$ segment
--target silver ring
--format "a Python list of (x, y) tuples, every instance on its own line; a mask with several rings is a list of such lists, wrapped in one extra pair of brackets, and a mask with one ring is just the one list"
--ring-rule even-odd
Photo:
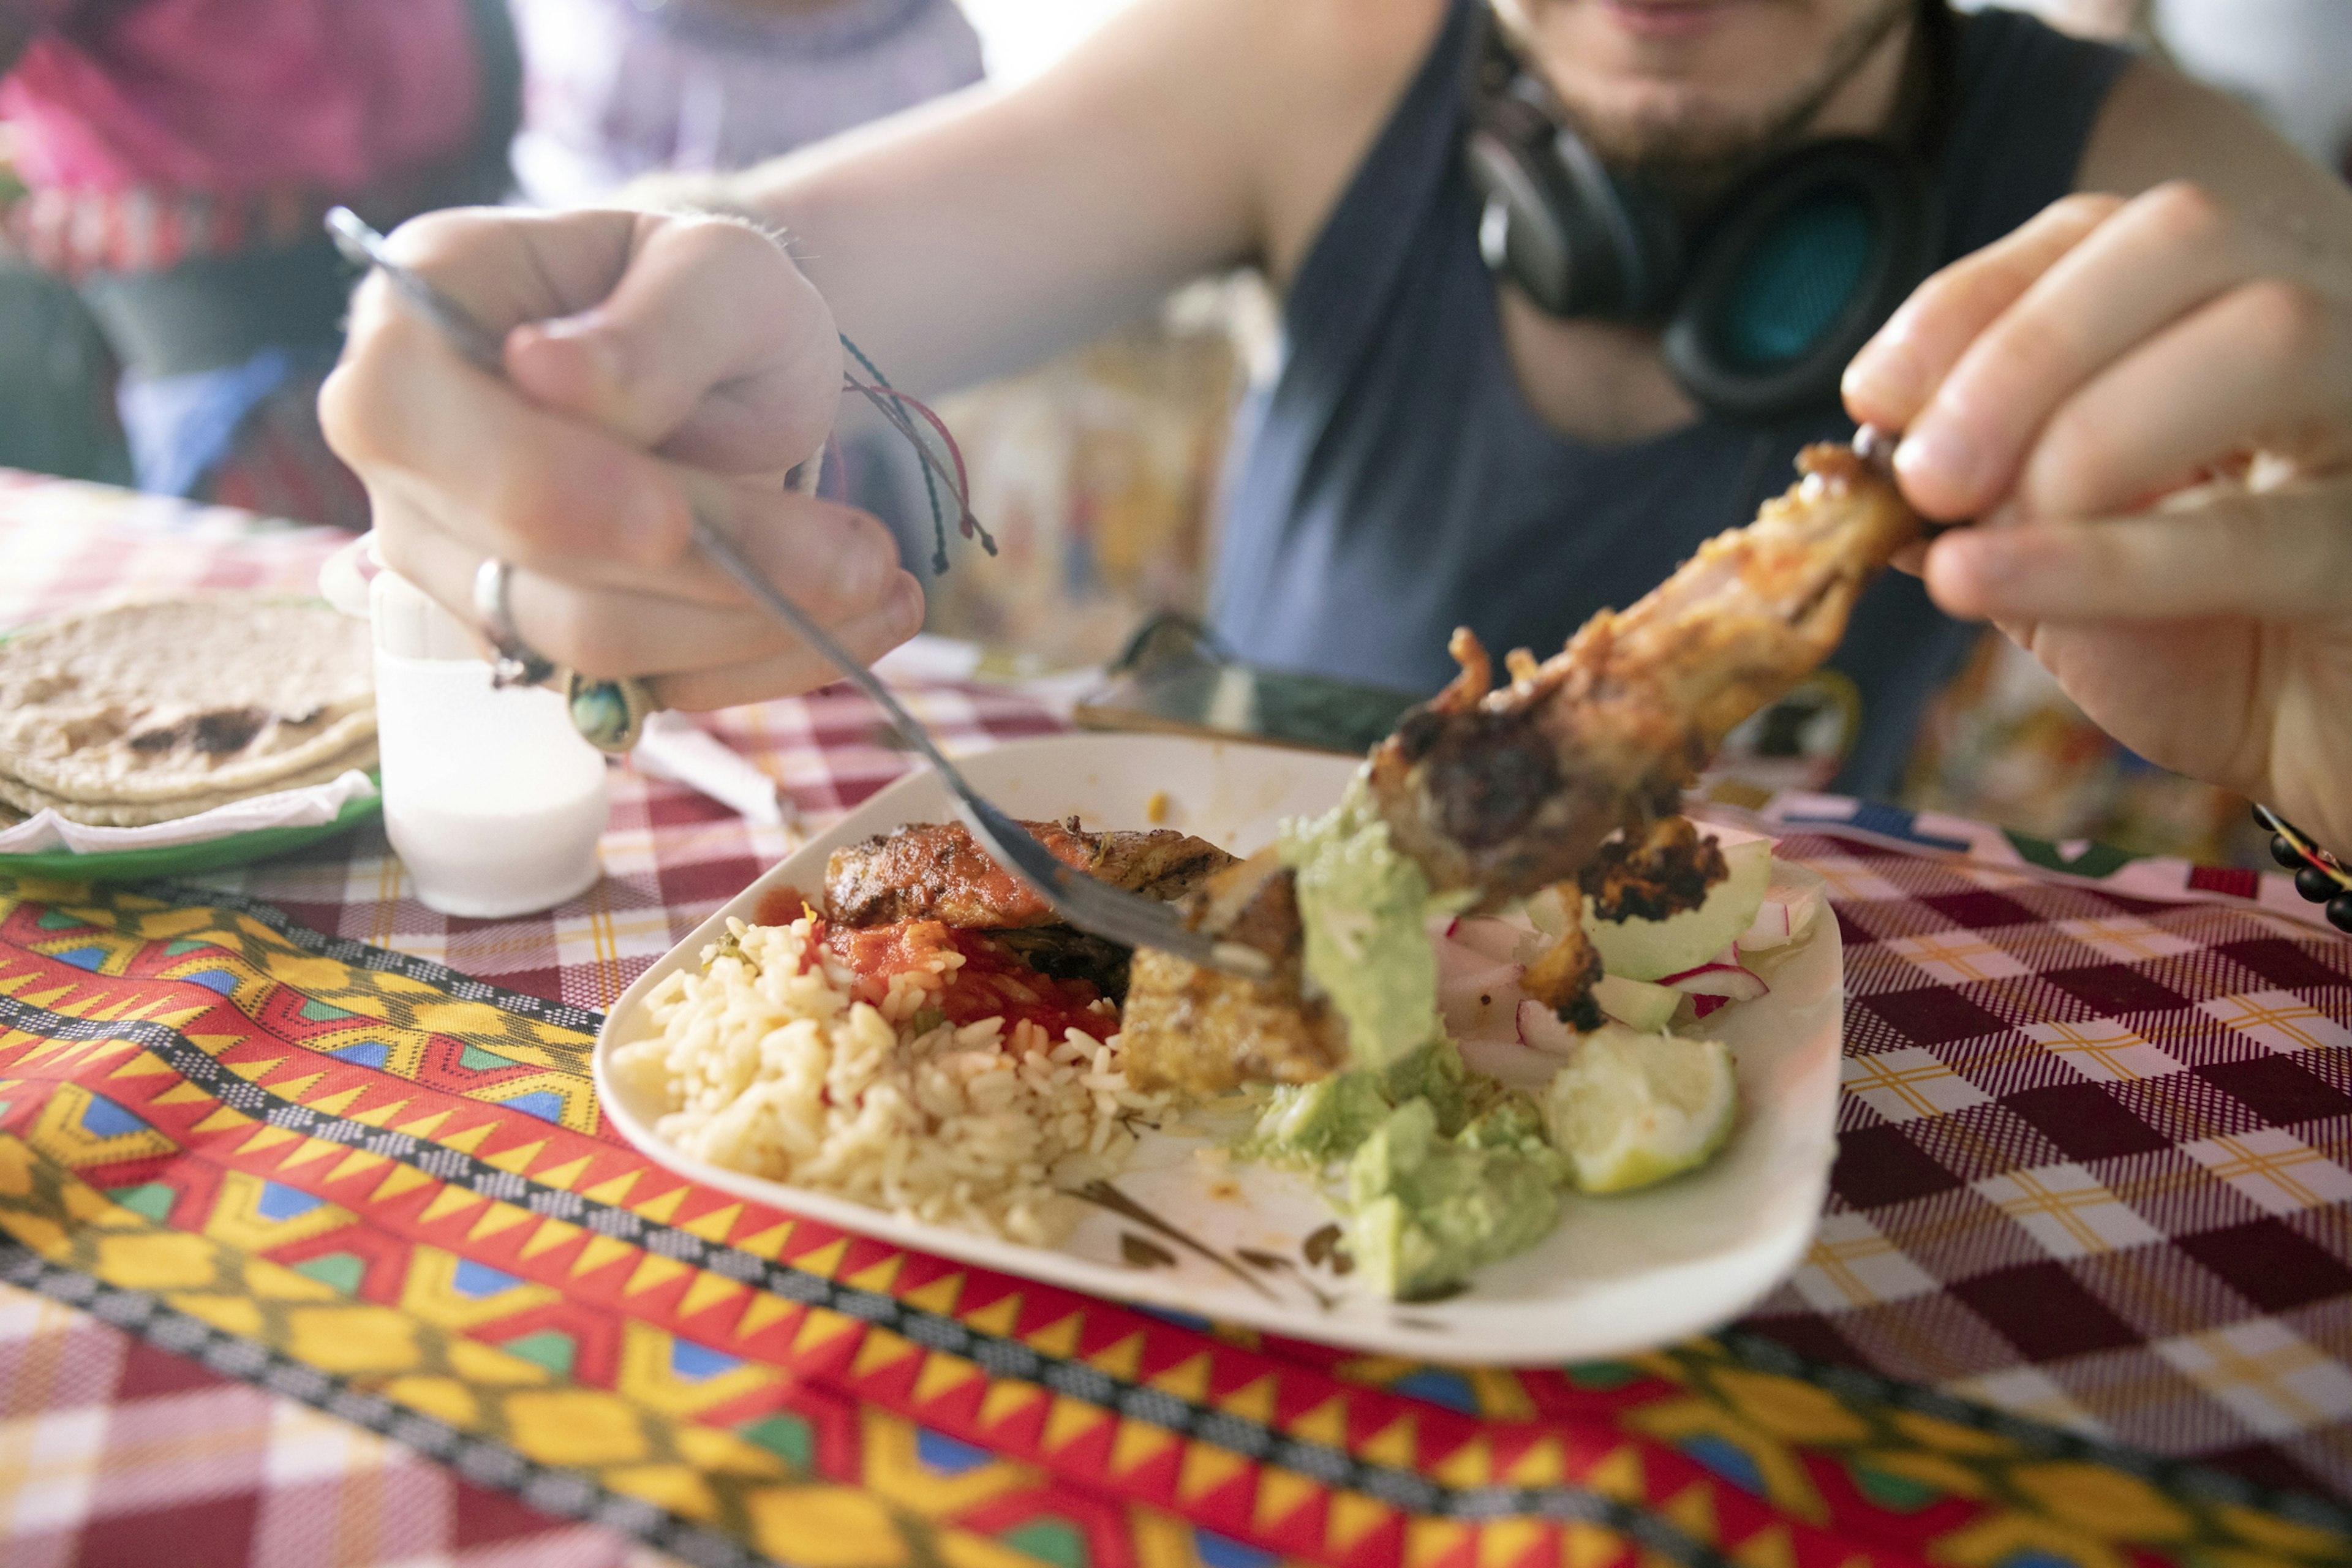
[(478, 566), (473, 583), (472, 598), (477, 625), (496, 653), (492, 664), (494, 689), (514, 685), (540, 685), (554, 675), (556, 666), (521, 640), (508, 603), (512, 567), (506, 560), (487, 557)]

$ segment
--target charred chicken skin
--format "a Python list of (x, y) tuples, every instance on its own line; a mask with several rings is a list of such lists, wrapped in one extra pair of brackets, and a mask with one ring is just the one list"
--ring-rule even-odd
[[(827, 864), (825, 889), (829, 916), (837, 922), (864, 928), (913, 919), (936, 920), (958, 929), (1011, 930), (1056, 925), (1060, 919), (1045, 901), (978, 847), (961, 824), (912, 825), (834, 852)], [(1063, 822), (1022, 823), (1059, 861), (1105, 882), (1165, 900), (1173, 900), (1234, 860), (1233, 856), (1203, 840), (1172, 830), (1085, 832), (1074, 817)]]
[(1509, 684), (1496, 689), (1487, 655), (1467, 630), (1456, 633), (1453, 650), (1462, 671), (1443, 693), (1411, 713), (1370, 755), (1371, 795), (1398, 847), (1416, 858), (1439, 890), (1475, 889), (1484, 909), (1579, 875), (1613, 832), (1638, 836), (1679, 809), (1680, 794), (1732, 726), (1794, 686), (1835, 647), (1860, 592), (1920, 525), (1894, 487), (1848, 447), (1817, 445), (1800, 455), (1801, 482), (1763, 506), (1755, 523), (1715, 537), (1660, 587), (1626, 611), (1598, 613), (1556, 657), (1538, 664), (1522, 652), (1508, 659)]
[(1700, 837), (1696, 826), (1686, 817), (1676, 816), (1657, 820), (1639, 839), (1630, 837), (1608, 840), (1580, 872), (1580, 888), (1592, 899), (1594, 912), (1601, 919), (1617, 922), (1633, 918), (1662, 920), (1701, 904), (1708, 889), (1727, 875), (1727, 866), (1717, 839)]

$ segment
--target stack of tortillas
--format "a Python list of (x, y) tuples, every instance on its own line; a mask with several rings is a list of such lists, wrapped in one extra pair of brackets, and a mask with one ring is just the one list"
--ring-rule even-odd
[(131, 827), (171, 821), (246, 798), (323, 783), (376, 762), (372, 656), (369, 628), (323, 605), (226, 594), (122, 605), (84, 613), (25, 630), (0, 646), (0, 824), (51, 808), (71, 822)]

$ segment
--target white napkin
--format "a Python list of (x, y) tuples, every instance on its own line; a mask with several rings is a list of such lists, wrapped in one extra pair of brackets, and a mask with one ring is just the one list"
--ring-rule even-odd
[(63, 849), (81, 854), (174, 847), (264, 829), (322, 825), (334, 819), (348, 804), (376, 795), (378, 786), (365, 773), (354, 768), (328, 783), (242, 799), (192, 816), (155, 825), (133, 827), (92, 826), (67, 820), (47, 808), (12, 828), (0, 829), (0, 855), (40, 854)]
[(640, 772), (653, 777), (683, 784), (737, 811), (751, 822), (788, 826), (795, 825), (798, 814), (789, 798), (780, 793), (777, 784), (750, 761), (700, 728), (685, 714), (664, 710), (648, 715), (631, 759)]

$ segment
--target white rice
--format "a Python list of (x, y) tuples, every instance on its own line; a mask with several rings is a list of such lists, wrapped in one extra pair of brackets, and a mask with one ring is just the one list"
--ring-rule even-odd
[(1082, 1212), (1066, 1190), (1118, 1172), (1136, 1146), (1131, 1123), (1155, 1123), (1168, 1113), (1170, 1096), (1130, 1090), (1121, 1069), (1119, 1038), (1100, 1043), (1075, 1028), (1055, 1042), (1034, 1022), (1021, 1020), (1007, 1037), (1003, 1017), (917, 1030), (916, 1015), (933, 1005), (963, 956), (942, 950), (922, 967), (892, 975), (879, 1007), (853, 998), (853, 973), (820, 943), (815, 965), (801, 973), (813, 939), (810, 920), (783, 927), (728, 922), (742, 957), (706, 948), (703, 973), (677, 972), (653, 989), (647, 1005), (662, 1033), (616, 1048), (614, 1069), (666, 1104), (656, 1131), (680, 1152), (717, 1164), (857, 1201), (908, 1217), (1041, 1246), (1057, 1242)]

